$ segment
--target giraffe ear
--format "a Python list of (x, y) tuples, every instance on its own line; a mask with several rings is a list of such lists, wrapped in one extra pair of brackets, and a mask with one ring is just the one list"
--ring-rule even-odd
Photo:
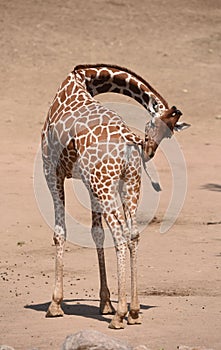
[(174, 130), (179, 132), (180, 131), (184, 130), (185, 129), (186, 129), (191, 126), (191, 125), (184, 122), (177, 122), (174, 127)]

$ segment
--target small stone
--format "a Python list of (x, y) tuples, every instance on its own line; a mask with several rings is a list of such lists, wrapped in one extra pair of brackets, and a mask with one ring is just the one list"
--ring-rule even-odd
[(15, 349), (9, 346), (5, 345), (0, 345), (0, 350), (15, 350)]
[(188, 90), (186, 89), (181, 90), (185, 93), (188, 93)]
[(221, 120), (221, 114), (214, 117), (216, 118), (214, 119)]

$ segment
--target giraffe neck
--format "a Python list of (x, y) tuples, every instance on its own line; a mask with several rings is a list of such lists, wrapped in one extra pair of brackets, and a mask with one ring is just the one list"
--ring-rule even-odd
[(112, 92), (130, 96), (143, 106), (143, 107), (149, 111), (152, 116), (160, 116), (165, 110), (169, 108), (168, 104), (162, 96), (148, 83), (142, 78), (133, 72), (125, 68), (119, 67), (120, 66), (98, 64), (100, 65), (80, 65), (75, 67), (73, 73), (77, 75), (79, 74), (81, 80), (83, 79), (86, 86), (87, 90), (92, 97), (96, 95), (101, 93)]

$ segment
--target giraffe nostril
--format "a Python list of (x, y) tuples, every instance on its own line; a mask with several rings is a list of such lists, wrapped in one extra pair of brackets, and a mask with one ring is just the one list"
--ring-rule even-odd
[(153, 151), (152, 147), (150, 147), (148, 151), (148, 156), (151, 157), (152, 157)]
[(154, 152), (150, 154), (149, 157), (151, 160), (154, 156)]

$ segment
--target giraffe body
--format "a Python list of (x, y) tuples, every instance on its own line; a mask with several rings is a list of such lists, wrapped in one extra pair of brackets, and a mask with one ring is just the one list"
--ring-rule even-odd
[[(45, 177), (54, 202), (55, 218), (54, 240), (56, 245), (56, 258), (55, 287), (52, 301), (46, 316), (60, 316), (64, 313), (61, 308), (61, 304), (63, 297), (63, 252), (66, 235), (64, 181), (66, 177), (81, 178), (89, 192), (91, 201), (92, 219), (91, 233), (97, 248), (100, 274), (100, 309), (102, 313), (114, 313), (110, 300), (110, 294), (107, 284), (103, 245), (104, 241), (104, 232), (102, 224), (102, 215), (112, 233), (117, 255), (118, 287), (118, 305), (117, 310), (110, 324), (109, 328), (123, 328), (123, 319), (127, 313), (126, 290), (125, 284), (126, 278), (125, 266), (126, 251), (129, 247), (131, 266), (131, 302), (128, 323), (133, 324), (140, 323), (137, 289), (137, 273), (136, 269), (137, 249), (139, 238), (136, 220), (136, 214), (140, 191), (141, 173), (141, 147), (145, 161), (153, 156), (159, 143), (166, 135), (162, 126), (157, 126), (159, 119), (164, 121), (172, 133), (181, 114), (175, 107), (169, 108), (167, 102), (146, 82), (136, 74), (126, 69), (116, 66), (92, 65), (94, 66), (77, 66), (74, 70), (61, 85), (50, 108), (42, 133), (42, 152)], [(125, 94), (135, 99), (148, 110), (152, 117), (152, 122), (146, 125), (145, 140), (132, 133), (120, 116), (110, 110), (94, 99), (94, 95), (105, 92), (112, 92)], [(123, 208), (123, 215), (119, 209), (116, 198), (119, 192)], [(160, 133), (160, 138), (156, 138)]]

